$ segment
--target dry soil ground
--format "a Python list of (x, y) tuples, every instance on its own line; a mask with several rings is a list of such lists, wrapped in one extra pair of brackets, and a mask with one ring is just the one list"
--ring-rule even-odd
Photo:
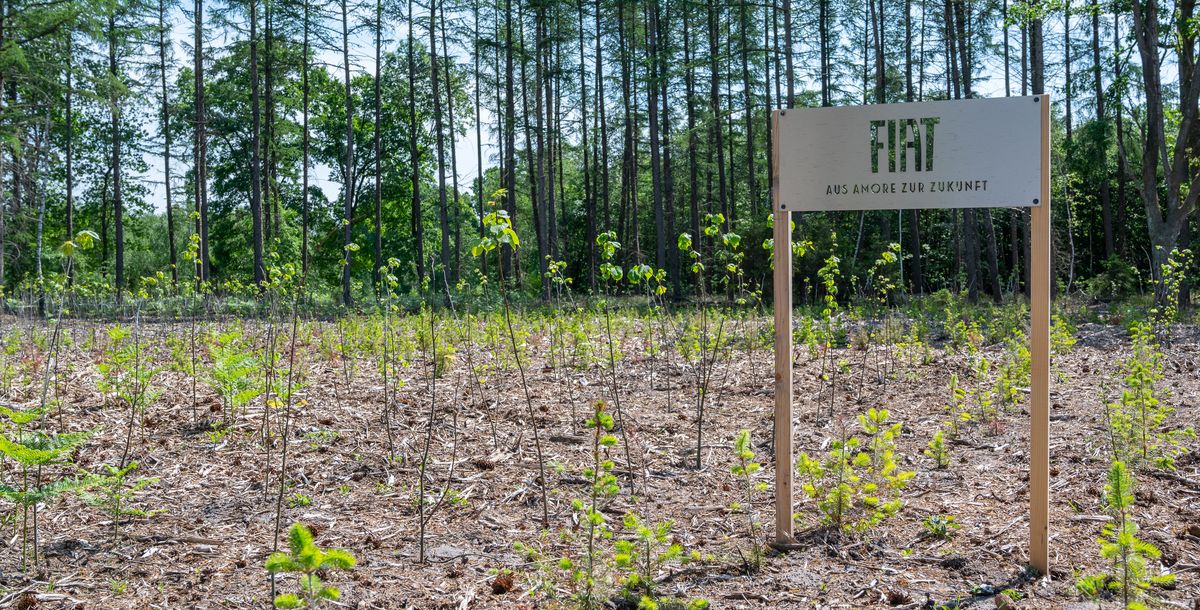
[[(996, 608), (995, 591), (1019, 590), (1017, 608), (1089, 608), (1073, 589), (1076, 576), (1105, 569), (1096, 540), (1106, 519), (1101, 501), (1107, 462), (1101, 392), (1115, 393), (1129, 343), (1118, 328), (1084, 324), (1074, 351), (1054, 364), (1064, 377), (1053, 384), (1051, 446), (1051, 574), (1049, 579), (1026, 579), (1028, 415), (1022, 406), (1007, 410), (993, 426), (973, 428), (951, 447), (951, 467), (937, 471), (922, 451), (945, 414), (950, 374), (967, 376), (962, 359), (936, 350), (933, 364), (903, 366), (895, 378), (880, 382), (875, 356), (868, 357), (860, 403), (857, 379), (840, 385), (833, 422), (816, 412), (829, 402), (828, 386), (819, 380), (820, 363), (797, 351), (797, 452), (826, 449), (839, 419), (884, 406), (903, 427), (898, 452), (901, 467), (915, 472), (901, 511), (862, 539), (836, 544), (819, 530), (813, 501), (797, 502), (801, 548), (770, 558), (758, 574), (742, 574), (737, 557), (747, 546), (744, 514), (730, 509), (741, 489), (731, 473), (731, 441), (739, 429), (750, 428), (766, 481), (771, 480), (772, 380), (768, 352), (735, 353), (715, 366), (711, 406), (705, 416), (702, 470), (691, 468), (696, 440), (689, 371), (675, 363), (639, 358), (634, 337), (625, 337), (627, 358), (619, 367), (620, 398), (634, 465), (626, 466), (622, 447), (615, 452), (623, 492), (605, 509), (615, 524), (628, 509), (653, 522), (673, 518), (675, 540), (713, 560), (660, 573), (662, 592), (684, 598), (708, 598), (714, 608), (933, 608), (959, 599), (960, 607)], [(610, 398), (605, 368), (552, 368), (545, 362), (545, 336), (534, 335), (529, 381), (549, 470), (551, 533), (543, 535), (532, 430), (516, 375), (492, 376), (482, 403), (469, 386), (464, 350), (438, 382), (428, 476), (434, 491), (452, 474), (453, 493), (427, 524), (429, 562), (418, 565), (418, 518), (414, 497), (431, 391), (422, 365), (401, 371), (409, 383), (397, 398), (391, 425), (397, 460), (388, 462), (381, 387), (372, 363), (360, 360), (347, 388), (339, 361), (325, 359), (314, 346), (303, 349), (310, 372), (293, 420), (284, 521), (310, 523), (320, 545), (347, 548), (361, 560), (354, 572), (329, 575), (345, 594), (335, 608), (535, 608), (549, 605), (528, 592), (537, 570), (513, 551), (513, 541), (541, 544), (551, 559), (575, 552), (558, 534), (576, 528), (569, 501), (588, 492), (580, 472), (590, 455), (579, 423), (592, 401)], [(132, 452), (144, 475), (161, 479), (141, 493), (138, 505), (163, 512), (127, 522), (115, 540), (106, 514), (71, 495), (42, 507), (40, 543), (50, 567), (22, 576), (17, 570), (20, 540), (11, 521), (0, 529), (0, 607), (73, 608), (266, 608), (269, 590), (263, 563), (273, 543), (279, 440), (268, 457), (257, 437), (264, 407), (256, 400), (223, 437), (192, 423), (190, 380), (179, 373), (161, 372), (155, 380), (166, 392), (147, 411), (144, 431), (135, 434)], [(1174, 474), (1138, 474), (1136, 518), (1143, 538), (1157, 545), (1178, 582), (1173, 590), (1151, 590), (1162, 607), (1200, 609), (1200, 446), (1192, 439)], [(95, 353), (71, 348), (64, 357), (63, 427), (101, 430), (76, 456), (76, 466), (89, 471), (120, 459), (127, 415), (120, 407), (106, 407), (96, 388)], [(1193, 424), (1200, 415), (1200, 387), (1196, 374), (1200, 332), (1184, 327), (1164, 351), (1175, 424)], [(950, 541), (922, 537), (924, 518), (951, 514), (961, 527)], [(184, 326), (147, 325), (142, 331), (165, 363), (164, 334), (187, 332)], [(221, 419), (216, 397), (201, 383), (201, 418)], [(493, 593), (494, 570), (512, 569), (516, 585), (506, 593)], [(36, 381), (14, 389), (12, 403), (36, 401)], [(764, 523), (772, 523), (769, 490), (754, 506)], [(863, 354), (848, 348), (840, 354), (858, 373)], [(79, 322), (71, 328), (78, 341), (94, 327)], [(996, 358), (1001, 345), (983, 349)]]

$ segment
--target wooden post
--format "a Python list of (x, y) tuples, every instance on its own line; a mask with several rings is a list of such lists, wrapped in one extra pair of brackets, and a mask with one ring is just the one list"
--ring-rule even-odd
[(774, 448), (775, 484), (775, 537), (777, 542), (785, 543), (793, 541), (793, 435), (792, 402), (793, 373), (792, 366), (792, 296), (791, 213), (780, 199), (778, 184), (780, 142), (778, 128), (778, 119), (783, 110), (777, 110), (773, 117), (774, 159), (772, 181), (772, 191), (774, 202), (774, 267), (773, 282), (774, 286), (775, 368)]
[(1044, 575), (1049, 575), (1048, 522), (1049, 500), (1049, 389), (1050, 372), (1049, 341), (1052, 272), (1051, 267), (1050, 153), (1050, 97), (1043, 94), (1034, 99), (1041, 104), (1041, 174), (1040, 201), (1030, 209), (1031, 219), (1030, 291), (1031, 321), (1030, 339), (1031, 373), (1030, 416), (1031, 416), (1029, 493), (1030, 505), (1030, 532), (1029, 555), (1030, 565)]

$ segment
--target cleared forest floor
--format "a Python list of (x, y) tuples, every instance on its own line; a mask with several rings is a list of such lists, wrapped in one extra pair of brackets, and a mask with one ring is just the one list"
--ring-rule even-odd
[[(639, 323), (624, 324), (617, 375), (623, 425), (612, 453), (621, 491), (602, 508), (620, 539), (622, 515), (634, 510), (644, 522), (674, 521), (670, 537), (700, 561), (668, 564), (656, 572), (659, 594), (685, 600), (705, 597), (714, 608), (1096, 608), (1076, 593), (1075, 578), (1108, 569), (1096, 541), (1109, 518), (1101, 503), (1109, 461), (1102, 395), (1115, 399), (1129, 342), (1120, 328), (1085, 323), (1077, 329), (1078, 345), (1053, 364), (1061, 377), (1051, 385), (1051, 579), (1026, 577), (1028, 416), (1023, 404), (1001, 410), (989, 424), (965, 423), (956, 441), (947, 440), (951, 465), (939, 470), (923, 452), (946, 414), (952, 373), (970, 387), (971, 372), (963, 357), (934, 347), (930, 363), (902, 361), (885, 374), (885, 357), (849, 346), (837, 350), (851, 372), (838, 384), (831, 420), (829, 384), (821, 380), (822, 362), (798, 347), (796, 355), (796, 452), (826, 453), (840, 426), (871, 407), (886, 408), (902, 427), (896, 454), (899, 468), (916, 473), (902, 495), (905, 507), (863, 536), (836, 537), (820, 526), (816, 503), (797, 492), (798, 548), (768, 558), (758, 573), (746, 574), (741, 559), (749, 550), (742, 484), (732, 473), (734, 435), (749, 428), (764, 482), (771, 482), (772, 377), (770, 351), (733, 348), (715, 363), (703, 432), (702, 469), (695, 470), (696, 420), (693, 371), (678, 354), (648, 358), (640, 346)], [(493, 370), (477, 385), (468, 364), (496, 363), (495, 351), (459, 344), (432, 389), (426, 365), (419, 358), (398, 370), (405, 383), (385, 419), (383, 384), (371, 356), (331, 353), (337, 326), (313, 322), (297, 350), (307, 372), (293, 404), (282, 527), (299, 520), (313, 528), (318, 546), (348, 549), (360, 560), (356, 569), (325, 575), (343, 594), (333, 608), (544, 608), (558, 605), (537, 583), (568, 597), (569, 580), (558, 575), (557, 560), (582, 554), (580, 522), (570, 500), (588, 497), (592, 438), (582, 424), (595, 400), (611, 401), (609, 372), (601, 359), (579, 366), (551, 366), (548, 334), (528, 330), (527, 375), (547, 465), (550, 529), (543, 530), (533, 431), (516, 369)], [(128, 504), (157, 515), (127, 518), (117, 531), (106, 512), (69, 493), (41, 505), (38, 541), (46, 566), (19, 573), (21, 510), (0, 500), (0, 608), (264, 608), (270, 606), (270, 578), (262, 566), (273, 545), (284, 406), (257, 399), (231, 415), (206, 383), (198, 383), (198, 414), (193, 414), (191, 378), (165, 369), (152, 382), (162, 392), (134, 426), (130, 454), (141, 466), (131, 477), (158, 477)], [(1163, 560), (1148, 564), (1154, 574), (1165, 567), (1178, 576), (1174, 589), (1151, 588), (1149, 595), (1169, 607), (1200, 609), (1200, 443), (1190, 438), (1174, 472), (1137, 470), (1135, 518), (1142, 538), (1160, 547)], [(97, 431), (73, 456), (73, 465), (46, 468), (46, 479), (121, 461), (130, 410), (97, 391), (97, 363), (105, 362), (105, 326), (73, 321), (52, 390), (63, 404), (43, 424), (52, 430)], [(1182, 327), (1162, 350), (1174, 425), (1200, 422), (1200, 329)], [(166, 368), (189, 334), (187, 324), (147, 324), (139, 332), (154, 365)], [(36, 404), (42, 391), (35, 347), (22, 343), (27, 375), (15, 378), (8, 403)], [(437, 507), (427, 525), (427, 564), (418, 564), (418, 473), (430, 429), (425, 491)], [(765, 540), (773, 521), (770, 490), (756, 494), (754, 508)], [(948, 539), (929, 536), (923, 521), (948, 514), (959, 527)], [(539, 567), (513, 549), (515, 541), (540, 549), (547, 562)], [(254, 346), (267, 335), (260, 323), (245, 323)], [(295, 591), (295, 576), (280, 576), (277, 591)], [(981, 346), (981, 355), (998, 358), (1003, 345)], [(0, 474), (6, 483), (20, 480), (11, 463)], [(267, 452), (259, 434), (265, 422), (272, 435)], [(511, 589), (495, 575), (511, 570)], [(429, 426), (431, 389), (437, 393)]]

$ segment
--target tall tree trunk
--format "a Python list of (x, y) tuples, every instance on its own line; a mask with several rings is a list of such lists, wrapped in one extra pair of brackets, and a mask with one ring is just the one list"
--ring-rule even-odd
[[(110, 9), (108, 17), (108, 61), (110, 84), (110, 140), (114, 229), (115, 255), (114, 288), (118, 305), (123, 302), (123, 294), (126, 288), (124, 274), (124, 218), (122, 184), (120, 117), (120, 102), (117, 84), (119, 77), (117, 65), (117, 34), (114, 9)], [(0, 275), (0, 283), (4, 279)]]
[[(530, 164), (531, 178), (534, 193), (533, 200), (538, 251), (538, 268), (541, 275), (541, 293), (543, 301), (549, 301), (549, 281), (547, 259), (551, 254), (549, 235), (549, 226), (553, 221), (553, 209), (548, 204), (552, 190), (547, 185), (547, 174), (550, 173), (548, 156), (545, 113), (548, 112), (549, 104), (543, 101), (550, 99), (543, 94), (548, 90), (546, 70), (544, 66), (546, 37), (545, 30), (545, 8), (539, 4), (535, 9), (534, 22), (534, 135), (536, 139), (531, 142), (528, 136), (529, 121), (526, 119), (527, 139), (527, 147), (532, 146), (536, 143), (536, 149), (533, 153), (535, 161)], [(523, 84), (523, 97), (527, 97), (528, 93)]]
[(746, 135), (747, 190), (750, 206), (751, 218), (759, 218), (759, 194), (757, 190), (756, 150), (754, 134), (754, 108), (749, 63), (750, 58), (749, 13), (747, 2), (743, 0), (739, 5), (739, 11), (741, 42), (741, 57), (743, 88), (743, 101), (745, 109), (746, 127)]
[[(875, 103), (880, 104), (886, 103), (886, 61), (883, 47), (884, 43), (884, 22), (886, 18), (883, 0), (867, 0), (870, 4), (870, 13), (874, 59), (874, 91)], [(878, 222), (880, 241), (885, 245), (891, 242), (891, 235), (890, 212), (886, 211), (875, 212)]]
[[(73, 34), (68, 32), (66, 55), (65, 118), (65, 128), (66, 132), (65, 145), (65, 221), (66, 239), (73, 240), (75, 235), (74, 222), (74, 179), (73, 162), (74, 158), (73, 149), (74, 134), (73, 93), (73, 59), (74, 55), (73, 40)], [(73, 285), (74, 270), (72, 265), (66, 267), (66, 280), (68, 288)], [(173, 267), (173, 278), (175, 277)]]
[[(516, 125), (513, 53), (514, 53), (512, 0), (505, 0), (505, 76), (504, 141), (505, 150), (504, 185), (506, 190), (505, 206), (515, 229), (516, 223), (516, 194), (515, 123)], [(509, 249), (502, 253), (502, 277), (518, 277), (520, 263)]]
[(648, 69), (647, 98), (649, 139), (651, 163), (651, 187), (656, 247), (655, 252), (655, 267), (666, 269), (666, 227), (664, 203), (663, 201), (659, 120), (659, 98), (660, 88), (657, 81), (659, 77), (658, 71), (659, 67), (657, 43), (658, 31), (656, 2), (652, 1), (645, 4), (647, 25), (646, 30)]
[[(924, 286), (920, 225), (920, 209), (910, 209), (908, 214), (909, 280), (912, 293), (923, 294)], [(913, 102), (915, 98), (913, 74), (912, 0), (905, 0), (904, 4), (905, 58), (905, 102)]]
[[(557, 189), (561, 188), (561, 181), (555, 179), (559, 165), (559, 97), (555, 93), (559, 91), (560, 57), (558, 38), (559, 31), (557, 14), (552, 16), (545, 13), (547, 9), (543, 9), (541, 57), (544, 73), (542, 94), (545, 100), (544, 110), (546, 151), (545, 156), (545, 189), (544, 193), (549, 254), (555, 260), (560, 259), (558, 224), (556, 209), (557, 202), (562, 200), (556, 196)], [(549, 19), (554, 19), (556, 32), (552, 35), (549, 30)], [(546, 296), (549, 297), (549, 279), (547, 275)]]
[[(631, 102), (633, 95), (631, 73), (634, 68), (629, 57), (630, 52), (625, 12), (625, 4), (619, 4), (618, 9), (618, 44), (620, 58), (622, 101), (624, 115), (623, 130), (620, 206), (617, 234), (619, 240), (627, 243), (636, 242), (638, 218), (635, 203), (637, 182), (633, 176), (636, 169), (634, 134), (635, 128)], [(632, 227), (631, 232), (635, 239), (629, 240), (626, 232), (628, 227)], [(629, 211), (630, 206), (634, 208), (633, 213)], [(633, 250), (638, 251), (636, 243)], [(632, 213), (632, 220), (628, 219)]]
[[(577, 0), (577, 13), (579, 36), (579, 71), (581, 126), (581, 141), (583, 181), (583, 192), (585, 215), (584, 239), (587, 256), (588, 287), (594, 292), (596, 288), (596, 271), (597, 265), (595, 240), (597, 236), (596, 225), (597, 221), (596, 198), (596, 190), (593, 186), (593, 177), (588, 132), (588, 94), (585, 51), (586, 32), (584, 22), (584, 0)], [(595, 34), (599, 38), (599, 30)]]
[(461, 273), (462, 238), (461, 233), (461, 213), (456, 146), (457, 134), (454, 116), (453, 91), (450, 68), (452, 61), (447, 49), (446, 34), (445, 1), (439, 7), (439, 18), (442, 23), (442, 33), (441, 37), (442, 53), (443, 88), (445, 92), (447, 116), (447, 121), (449, 128), (449, 145), (451, 188), (450, 194), (452, 198), (451, 202), (453, 217), (453, 248), (454, 254), (453, 263), (449, 270), (450, 285), (454, 285), (458, 283)]
[(259, 98), (258, 61), (257, 8), (258, 0), (250, 0), (249, 5), (250, 33), (249, 49), (250, 57), (251, 104), (250, 110), (252, 119), (251, 156), (251, 198), (250, 202), (252, 221), (253, 273), (254, 285), (257, 290), (262, 290), (265, 277), (263, 250), (263, 230), (262, 197), (260, 177), (261, 169), (261, 132)]
[(194, 207), (199, 216), (196, 220), (199, 243), (198, 281), (208, 280), (211, 275), (211, 261), (209, 253), (207, 186), (207, 130), (204, 67), (204, 52), (203, 21), (204, 7), (203, 0), (194, 0), (194, 23), (193, 53), (195, 123), (194, 128)]
[(343, 203), (343, 249), (342, 282), (342, 304), (349, 309), (353, 303), (351, 288), (351, 260), (352, 226), (355, 189), (353, 115), (353, 101), (351, 83), (349, 49), (349, 31), (350, 27), (347, 0), (341, 0), (341, 22), (345, 115), (345, 151), (343, 175), (344, 182)]
[(1002, 300), (1002, 295), (999, 266), (999, 257), (997, 239), (991, 209), (982, 209), (977, 211), (982, 217), (983, 230), (986, 240), (988, 269), (989, 275), (989, 289), (994, 302), (999, 304)]
[(1072, 100), (1073, 94), (1072, 71), (1071, 26), (1071, 0), (1064, 0), (1063, 4), (1064, 26), (1064, 44), (1063, 48), (1065, 77), (1064, 87), (1065, 120), (1066, 140), (1066, 152), (1068, 159), (1068, 165), (1073, 152), (1073, 115)]
[[(167, 60), (166, 56), (167, 40), (166, 8), (164, 0), (159, 0), (158, 7), (159, 25), (158, 23), (161, 96), (161, 109), (162, 131), (164, 139), (164, 147), (163, 151), (164, 167), (165, 209), (166, 214), (168, 257), (173, 288), (178, 286), (177, 254), (175, 240), (175, 231), (172, 200), (171, 173), (171, 148), (172, 138), (169, 120), (170, 112), (167, 77)], [(67, 214), (68, 220), (67, 239), (73, 239), (72, 217), (72, 208), (70, 178), (68, 178), (68, 193)], [(68, 141), (68, 176), (70, 176), (70, 150)], [(70, 126), (70, 106), (68, 97), (68, 126)]]
[(912, 5), (912, 0), (904, 0), (904, 51), (905, 73), (905, 98), (906, 102), (914, 102), (913, 59)]
[(671, 116), (669, 90), (670, 74), (668, 62), (671, 47), (669, 33), (670, 14), (663, 16), (659, 10), (669, 11), (669, 3), (663, 3), (663, 10), (656, 2), (655, 7), (656, 16), (655, 20), (658, 30), (659, 57), (658, 78), (662, 108), (660, 118), (662, 134), (660, 141), (662, 152), (662, 174), (664, 179), (663, 194), (666, 223), (666, 245), (667, 271), (672, 283), (673, 296), (677, 298), (681, 297), (681, 278), (678, 248), (674, 247), (674, 238), (676, 234), (675, 213), (675, 192), (671, 150)]
[[(688, 183), (689, 213), (691, 236), (693, 240), (699, 240), (700, 232), (699, 192), (698, 177), (698, 154), (699, 139), (696, 121), (696, 98), (695, 84), (696, 74), (691, 51), (691, 7), (685, 4), (682, 8), (683, 18), (683, 46), (685, 73), (685, 88), (688, 140)], [(699, 295), (699, 286), (695, 287)]]
[(601, 14), (601, 0), (595, 0), (595, 16), (596, 28), (595, 51), (597, 121), (599, 125), (600, 137), (600, 149), (598, 159), (600, 171), (599, 182), (600, 207), (603, 211), (604, 225), (605, 230), (612, 230), (612, 224), (610, 204), (609, 148), (609, 140), (604, 81), (604, 67), (602, 51), (602, 42), (603, 36)]
[[(1162, 304), (1168, 296), (1161, 268), (1169, 259), (1200, 195), (1200, 175), (1194, 171), (1194, 147), (1200, 143), (1200, 64), (1195, 61), (1195, 47), (1198, 35), (1194, 23), (1195, 4), (1189, 0), (1177, 5), (1167, 26), (1169, 33), (1162, 34), (1157, 0), (1133, 0), (1133, 30), (1141, 62), (1142, 85), (1145, 97), (1145, 117), (1142, 138), (1141, 193), (1147, 216), (1154, 276), (1156, 280), (1155, 300)], [(1165, 60), (1160, 50), (1166, 43), (1177, 48), (1178, 108), (1168, 109), (1164, 100), (1162, 73)], [(1167, 132), (1169, 111), (1178, 114), (1169, 124), (1175, 131), (1169, 138)]]
[(875, 0), (868, 0), (870, 8), (869, 12), (870, 16), (873, 44), (875, 87), (874, 85), (875, 103), (881, 104), (886, 102), (886, 69), (883, 45), (884, 28), (883, 23), (885, 18), (882, 0), (878, 0), (878, 6)]
[[(476, 200), (476, 224), (479, 239), (484, 236), (484, 228), (483, 219), (485, 215), (484, 206), (484, 192), (485, 182), (484, 177), (482, 128), (481, 123), (481, 101), (480, 88), (481, 80), (480, 63), (479, 0), (473, 0), (472, 8), (473, 16), (473, 26), (472, 51), (474, 81), (473, 86), (474, 92), (475, 112), (474, 119), (475, 125), (477, 166), (478, 176), (475, 190)], [(480, 256), (480, 273), (487, 274), (486, 256)]]
[(1010, 52), (1009, 15), (1009, 0), (1003, 0), (1002, 5), (1002, 44), (1002, 49), (1004, 81), (1004, 96), (1007, 97), (1011, 96), (1011, 69)]
[(818, 0), (818, 33), (821, 91), (821, 103), (824, 108), (832, 105), (831, 96), (832, 83), (831, 64), (830, 34), (829, 29), (830, 14), (829, 0)]
[(547, 206), (549, 223), (549, 241), (551, 254), (555, 260), (563, 260), (561, 231), (566, 231), (566, 207), (563, 175), (561, 113), (562, 93), (561, 18), (556, 7), (552, 16), (554, 27), (554, 33), (550, 34), (548, 26), (544, 26), (544, 34), (550, 44), (546, 51), (547, 81), (547, 125), (548, 129), (547, 140), (549, 150)]
[[(712, 134), (710, 147), (717, 161), (717, 207), (726, 218), (730, 218), (730, 198), (727, 184), (724, 154), (723, 131), (721, 125), (720, 82), (720, 65), (719, 20), (715, 3), (706, 3), (708, 22), (708, 28), (710, 83), (709, 107), (712, 123)], [(699, 240), (699, 234), (693, 238)]]
[(374, 165), (374, 208), (373, 263), (372, 276), (376, 298), (378, 299), (383, 291), (381, 272), (383, 266), (382, 247), (382, 191), (381, 168), (381, 141), (380, 134), (382, 129), (381, 98), (381, 59), (383, 6), (381, 0), (376, 0), (375, 13), (375, 69), (374, 80), (373, 129), (372, 133)]
[(301, 257), (302, 279), (307, 278), (309, 263), (310, 205), (309, 182), (310, 152), (310, 136), (309, 123), (310, 101), (309, 78), (311, 48), (310, 43), (310, 0), (302, 0), (303, 7), (301, 79), (302, 97), (302, 153), (301, 157), (302, 171), (302, 198)]
[(795, 102), (795, 85), (794, 62), (793, 56), (794, 48), (794, 41), (792, 15), (792, 0), (783, 0), (784, 26), (784, 40), (786, 71), (787, 95), (786, 108), (794, 108)]
[[(541, 109), (540, 80), (535, 71), (534, 94), (534, 102), (537, 121), (536, 140), (529, 105), (529, 100), (527, 67), (529, 56), (525, 36), (523, 6), (519, 5), (517, 10), (518, 38), (521, 42), (521, 54), (520, 77), (521, 86), (522, 122), (527, 173), (530, 189), (530, 205), (536, 243), (539, 273), (543, 270), (545, 251), (543, 196), (541, 178), (543, 169), (540, 164), (542, 148), (541, 137)], [(536, 23), (533, 59), (540, 65), (540, 55), (537, 48)]]
[[(1116, 227), (1125, 227), (1127, 211), (1127, 183), (1128, 167), (1125, 144), (1124, 111), (1121, 97), (1117, 95), (1115, 112), (1117, 159), (1117, 185), (1118, 189), (1114, 221)], [(1113, 37), (1115, 49), (1113, 62), (1114, 66), (1114, 83), (1121, 83), (1123, 78), (1121, 63), (1121, 40), (1120, 31), (1121, 15), (1118, 9), (1114, 9), (1113, 31)], [(1125, 231), (1119, 231), (1114, 237), (1114, 249), (1120, 255), (1125, 254), (1127, 247), (1127, 237)]]
[(1108, 134), (1100, 49), (1100, 20), (1101, 8), (1098, 0), (1093, 0), (1091, 9), (1092, 47), (1093, 72), (1096, 112), (1095, 119), (1100, 126), (1101, 140), (1096, 146), (1096, 157), (1093, 161), (1100, 172), (1100, 198), (1105, 258), (1111, 258), (1116, 253), (1115, 246), (1110, 182), (1108, 171)]
[(965, 7), (967, 0), (953, 0), (953, 9), (956, 32), (955, 39), (958, 49), (959, 66), (961, 73), (960, 79), (963, 98), (969, 99), (973, 97), (972, 85), (973, 79), (973, 68), (971, 60), (971, 42), (969, 32), (967, 28), (967, 12)]
[(411, 25), (415, 23), (413, 1), (409, 0), (407, 6), (407, 20), (410, 25), (407, 42), (408, 100), (410, 160), (411, 167), (410, 176), (410, 189), (411, 231), (415, 248), (414, 253), (416, 272), (416, 285), (419, 286), (424, 282), (426, 275), (424, 253), (424, 228), (420, 190), (421, 182), (420, 169), (421, 151), (418, 144), (418, 128), (415, 99), (416, 71), (414, 52), (414, 36)]
[(439, 286), (438, 290), (449, 284), (450, 256), (450, 230), (446, 188), (444, 139), (441, 95), (440, 88), (442, 79), (439, 70), (436, 31), (437, 8), (435, 0), (430, 6), (429, 48), (431, 67), (431, 85), (434, 119), (436, 161), (437, 165), (438, 184), (439, 220), (441, 236), (440, 262), (441, 266), (441, 282), (444, 286)]
[(1042, 20), (1039, 18), (1029, 21), (1029, 53), (1030, 75), (1030, 84), (1033, 95), (1044, 94), (1044, 51), (1043, 28)]
[(263, 234), (264, 254), (272, 242), (272, 226), (274, 221), (272, 211), (274, 197), (273, 197), (271, 160), (274, 154), (274, 126), (273, 63), (272, 59), (273, 43), (273, 33), (271, 0), (263, 0), (264, 7), (263, 58), (263, 90), (262, 125), (259, 152), (262, 165), (260, 170), (261, 190), (261, 207), (263, 219)]

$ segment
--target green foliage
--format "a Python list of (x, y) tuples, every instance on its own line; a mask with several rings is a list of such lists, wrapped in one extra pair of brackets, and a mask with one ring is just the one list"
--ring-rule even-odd
[(301, 523), (294, 523), (288, 533), (289, 552), (275, 552), (266, 560), (265, 567), (270, 574), (291, 573), (299, 575), (299, 594), (286, 593), (276, 597), (274, 603), (276, 608), (312, 608), (320, 606), (326, 601), (335, 601), (341, 598), (340, 590), (324, 583), (318, 573), (326, 573), (336, 570), (351, 570), (357, 562), (354, 556), (345, 550), (335, 549), (322, 549), (316, 546), (311, 531)]
[(923, 520), (922, 524), (927, 535), (939, 539), (950, 539), (954, 534), (955, 530), (960, 528), (953, 515), (931, 515)]
[(1031, 371), (1031, 358), (1028, 339), (1024, 333), (1017, 332), (1005, 340), (1005, 351), (1000, 364), (996, 370), (996, 378), (993, 391), (996, 400), (1003, 406), (1015, 406), (1022, 394), (1021, 389), (1029, 387)]
[(1156, 323), (1165, 334), (1169, 325), (1177, 321), (1179, 316), (1180, 293), (1188, 270), (1192, 266), (1193, 254), (1189, 249), (1180, 250), (1175, 248), (1170, 253), (1161, 268), (1161, 280), (1156, 290), (1156, 306), (1151, 311)]
[[(520, 240), (513, 228), (507, 210), (501, 209), (495, 209), (483, 218), (484, 235), (471, 250), (472, 256), (480, 257), (492, 252), (505, 245), (515, 251), (520, 248)], [(493, 194), (493, 198), (503, 197), (504, 193), (502, 189)], [(492, 208), (497, 204), (490, 202)]]
[(1112, 300), (1132, 295), (1136, 292), (1140, 283), (1139, 273), (1137, 267), (1129, 263), (1121, 256), (1114, 254), (1102, 262), (1102, 271), (1084, 282), (1086, 292), (1091, 298), (1101, 300)]
[(92, 436), (92, 432), (63, 433), (59, 434), (40, 431), (26, 431), (17, 434), (15, 438), (0, 435), (0, 453), (25, 468), (68, 463), (71, 453), (85, 442)]
[(1149, 570), (1148, 562), (1159, 558), (1161, 554), (1157, 546), (1137, 538), (1137, 526), (1132, 517), (1134, 502), (1134, 478), (1123, 462), (1116, 460), (1111, 465), (1105, 490), (1105, 501), (1113, 522), (1105, 525), (1102, 537), (1098, 540), (1101, 556), (1108, 560), (1113, 570), (1109, 572), (1080, 578), (1076, 584), (1077, 590), (1086, 597), (1095, 599), (1115, 595), (1126, 609), (1144, 610), (1148, 607), (1143, 601), (1151, 586), (1171, 586), (1174, 582), (1174, 576), (1168, 573), (1152, 574)]
[(965, 353), (970, 363), (978, 353), (980, 345), (983, 340), (983, 335), (977, 322), (973, 320), (969, 322), (960, 319), (948, 328), (950, 339), (947, 349), (953, 353)]
[(37, 485), (27, 486), (20, 488), (13, 487), (0, 483), (0, 497), (22, 507), (31, 507), (35, 505), (45, 503), (63, 494), (78, 491), (87, 484), (84, 480), (76, 478), (53, 481)]
[(0, 343), (0, 388), (6, 396), (11, 395), (14, 384), (23, 372), (19, 356), (22, 346), (22, 338), (20, 332), (8, 332)]
[(571, 508), (580, 527), (560, 533), (561, 542), (568, 547), (567, 553), (554, 560), (547, 556), (545, 535), (537, 542), (515, 542), (512, 548), (535, 568), (528, 576), (528, 594), (549, 600), (560, 600), (564, 591), (575, 608), (606, 608), (613, 596), (619, 596), (630, 606), (669, 608), (706, 608), (707, 601), (697, 600), (687, 605), (657, 592), (655, 584), (656, 575), (670, 563), (690, 561), (672, 535), (673, 522), (649, 523), (630, 511), (619, 524), (612, 523), (606, 514), (619, 489), (609, 454), (618, 444), (618, 439), (610, 433), (616, 424), (603, 401), (596, 401), (585, 425), (591, 432), (591, 464), (581, 472), (590, 485), (587, 498), (571, 500)]
[(19, 432), (24, 429), (27, 425), (43, 418), (47, 412), (47, 407), (43, 406), (36, 406), (25, 409), (0, 405), (0, 416), (8, 420), (6, 427), (10, 426)]
[(865, 443), (857, 436), (850, 436), (843, 422), (841, 438), (833, 441), (828, 456), (821, 460), (814, 459), (806, 453), (800, 454), (797, 466), (802, 480), (802, 491), (810, 498), (816, 501), (824, 523), (842, 531), (864, 534), (887, 518), (895, 514), (902, 508), (901, 491), (913, 476), (913, 472), (899, 470), (895, 455), (895, 440), (900, 433), (901, 425), (889, 423), (889, 411), (872, 409), (859, 417), (860, 432), (866, 439)]

